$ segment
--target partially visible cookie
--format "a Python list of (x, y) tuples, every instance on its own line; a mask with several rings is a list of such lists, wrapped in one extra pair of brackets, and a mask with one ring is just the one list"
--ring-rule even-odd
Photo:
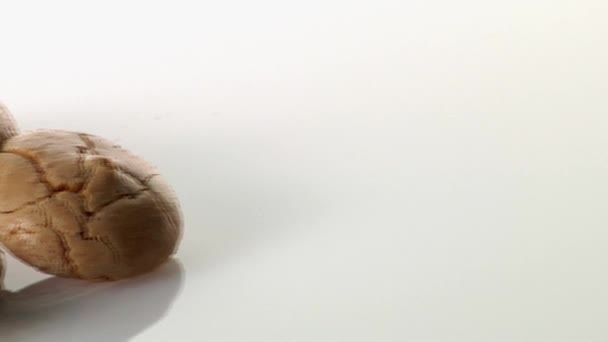
[(12, 116), (7, 108), (0, 103), (0, 148), (4, 142), (8, 139), (18, 134), (18, 128)]
[(4, 257), (4, 253), (0, 250), (0, 296), (2, 296), (2, 292), (4, 289), (4, 281), (5, 271), (6, 265)]

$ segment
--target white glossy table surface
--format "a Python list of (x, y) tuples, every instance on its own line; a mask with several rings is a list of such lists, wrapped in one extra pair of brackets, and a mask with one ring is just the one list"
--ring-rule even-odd
[(604, 1), (282, 1), (115, 1), (15, 1), (0, 5), (0, 100), (9, 106), (24, 129), (57, 128), (85, 131), (113, 139), (157, 165), (179, 193), (186, 220), (185, 234), (176, 259), (149, 276), (118, 283), (96, 284), (51, 278), (8, 259), (7, 288), (16, 292), (0, 317), (0, 341), (543, 341), (606, 341), (608, 337), (608, 82), (608, 2)]

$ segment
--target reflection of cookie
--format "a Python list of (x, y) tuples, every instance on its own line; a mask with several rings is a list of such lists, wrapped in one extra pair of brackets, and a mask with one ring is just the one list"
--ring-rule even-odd
[(124, 278), (152, 270), (166, 260), (175, 250), (181, 234), (182, 220), (179, 205), (173, 192), (153, 168), (140, 158), (102, 138), (90, 135), (70, 132), (44, 130), (19, 135), (6, 141), (0, 154), (0, 239), (14, 255), (44, 272), (60, 276), (100, 280), (108, 280)]

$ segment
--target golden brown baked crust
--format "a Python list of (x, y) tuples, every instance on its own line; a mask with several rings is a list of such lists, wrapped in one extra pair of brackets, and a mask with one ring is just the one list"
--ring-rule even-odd
[(182, 217), (177, 199), (171, 189), (154, 168), (138, 157), (102, 138), (82, 133), (50, 130), (42, 130), (14, 136), (6, 141), (0, 151), (0, 241), (18, 258), (44, 272), (60, 276), (96, 280), (111, 280), (129, 277), (150, 271), (158, 266), (174, 253), (181, 237)]

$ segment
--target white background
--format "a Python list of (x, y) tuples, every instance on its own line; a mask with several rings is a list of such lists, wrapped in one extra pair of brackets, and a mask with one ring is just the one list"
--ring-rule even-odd
[(0, 318), (1, 341), (600, 341), (608, 340), (608, 83), (608, 2), (603, 0), (463, 1), (315, 1), (0, 1), (0, 99), (12, 110), (24, 129), (57, 128), (85, 131), (113, 139), (158, 165), (180, 196), (186, 220), (185, 234), (176, 259), (152, 275), (121, 283), (91, 284), (45, 277), (10, 258), (6, 286), (16, 292)]

